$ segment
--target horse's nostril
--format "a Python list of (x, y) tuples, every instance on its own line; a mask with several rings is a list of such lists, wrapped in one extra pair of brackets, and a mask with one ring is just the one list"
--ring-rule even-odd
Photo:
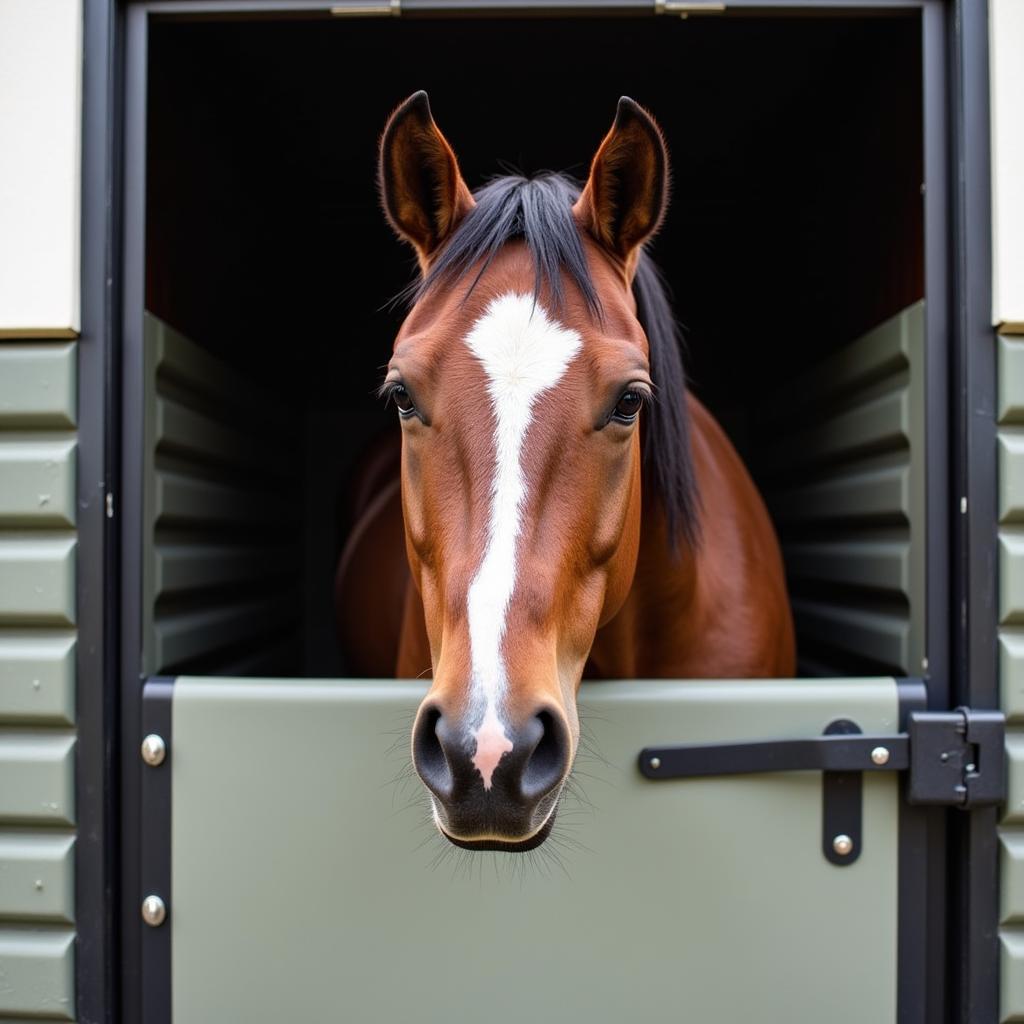
[(442, 725), (442, 713), (438, 707), (430, 707), (422, 710), (416, 724), (413, 737), (413, 761), (417, 772), (427, 787), (438, 797), (444, 799), (450, 796), (453, 788), (453, 775), (438, 733)]
[(539, 799), (555, 788), (562, 780), (567, 768), (569, 745), (567, 731), (559, 717), (547, 711), (541, 711), (535, 718), (535, 722), (539, 723), (541, 732), (540, 737), (524, 765), (521, 781), (521, 790), (526, 799)]

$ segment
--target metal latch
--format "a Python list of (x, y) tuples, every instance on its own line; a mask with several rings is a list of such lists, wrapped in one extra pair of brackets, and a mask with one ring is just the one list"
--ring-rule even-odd
[(948, 805), (968, 809), (1002, 803), (1006, 798), (1005, 744), (1005, 716), (999, 711), (975, 711), (961, 706), (952, 712), (912, 712), (907, 720), (910, 757), (907, 797), (910, 803)]
[(821, 737), (804, 739), (646, 747), (640, 753), (638, 762), (641, 773), (650, 781), (817, 769), (823, 772), (823, 853), (831, 862), (842, 865), (855, 861), (861, 849), (861, 781), (863, 772), (906, 771), (908, 776), (906, 792), (908, 803), (957, 807), (965, 810), (1004, 802), (1007, 791), (1004, 747), (1005, 717), (1000, 711), (977, 711), (962, 707), (950, 712), (910, 711), (906, 733), (864, 736), (856, 723), (842, 718), (830, 724)]

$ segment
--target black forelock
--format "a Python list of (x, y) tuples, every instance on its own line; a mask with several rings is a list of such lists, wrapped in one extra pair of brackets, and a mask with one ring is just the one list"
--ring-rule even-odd
[[(579, 185), (567, 176), (549, 172), (530, 178), (514, 175), (497, 177), (473, 194), (476, 202), (432, 262), (428, 273), (405, 293), (414, 302), (436, 286), (459, 283), (476, 267), (465, 293), (469, 296), (501, 248), (513, 240), (524, 240), (534, 262), (534, 299), (546, 289), (557, 310), (564, 298), (563, 275), (567, 275), (582, 296), (591, 315), (600, 321), (603, 311), (572, 208), (580, 193)], [(671, 538), (695, 545), (699, 540), (699, 498), (691, 451), (681, 335), (663, 278), (648, 254), (641, 252), (633, 285), (639, 320), (649, 341), (651, 375), (657, 392), (644, 426), (643, 451), (645, 489), (663, 505)]]
[(579, 186), (568, 177), (552, 172), (530, 178), (512, 175), (497, 177), (473, 194), (476, 203), (438, 254), (427, 274), (415, 288), (413, 295), (417, 298), (438, 283), (461, 281), (474, 266), (480, 265), (467, 290), (471, 292), (495, 256), (506, 243), (516, 239), (524, 239), (533, 258), (535, 273), (535, 297), (539, 298), (542, 287), (546, 286), (555, 305), (559, 306), (563, 299), (562, 274), (566, 273), (581, 293), (591, 313), (599, 318), (601, 309), (572, 209), (579, 192)]

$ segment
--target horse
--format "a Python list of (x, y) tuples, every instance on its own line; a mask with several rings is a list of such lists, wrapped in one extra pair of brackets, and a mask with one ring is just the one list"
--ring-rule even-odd
[(726, 678), (788, 676), (794, 673), (795, 642), (780, 550), (770, 518), (749, 474), (719, 425), (686, 387), (679, 333), (663, 280), (644, 248), (666, 215), (669, 175), (666, 145), (654, 118), (629, 97), (620, 98), (612, 127), (596, 151), (583, 189), (561, 174), (498, 177), (472, 194), (422, 91), (394, 110), (379, 142), (379, 187), (387, 220), (416, 253), (420, 271), (380, 389), (400, 421), (401, 455), (374, 454), (368, 496), (337, 567), (335, 600), (348, 654), (369, 673), (432, 678), (411, 730), (412, 763), (428, 792), (435, 826), (448, 841), (464, 849), (526, 852), (540, 845), (550, 833), (581, 740), (576, 693), (583, 678)]

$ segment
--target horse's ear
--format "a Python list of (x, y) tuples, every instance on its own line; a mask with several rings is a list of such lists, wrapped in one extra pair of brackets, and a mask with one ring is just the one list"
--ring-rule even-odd
[(668, 183), (668, 159), (662, 134), (653, 118), (629, 97), (622, 97), (619, 101), (615, 120), (593, 159), (589, 179), (575, 207), (576, 214), (601, 245), (623, 262), (627, 273), (631, 278), (640, 248), (660, 226), (667, 205)]
[(425, 270), (431, 256), (443, 243), (475, 203), (461, 175), (454, 152), (433, 121), (426, 91), (419, 91), (404, 101), (391, 116), (385, 129), (380, 146), (379, 181), (385, 213), (396, 232), (416, 248), (422, 266)]

